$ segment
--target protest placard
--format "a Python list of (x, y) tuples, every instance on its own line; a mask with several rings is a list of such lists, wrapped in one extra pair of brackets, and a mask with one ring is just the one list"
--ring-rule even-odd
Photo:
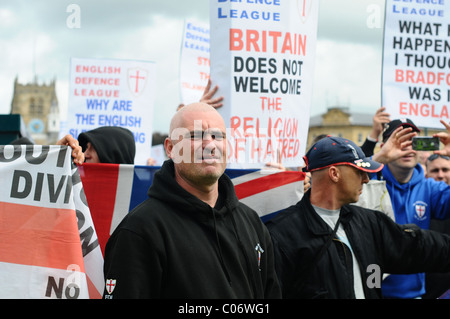
[(103, 258), (78, 171), (76, 166), (72, 164), (71, 151), (67, 146), (17, 145), (0, 146), (0, 179), (2, 186), (0, 197), (0, 277), (1, 284), (0, 298), (55, 298), (60, 299), (101, 298), (104, 289), (103, 268)]
[(311, 103), (318, 11), (318, 1), (285, 1), (279, 0), (243, 2), (220, 0), (211, 1), (210, 19), (211, 23), (211, 78), (214, 84), (220, 85), (218, 95), (224, 95), (224, 106), (218, 110), (225, 118), (228, 130), (228, 160), (230, 167), (241, 168), (249, 168), (260, 167), (270, 161), (277, 161), (286, 166), (302, 166), (306, 145)]
[(156, 79), (155, 75), (156, 69), (153, 62), (127, 60), (91, 59), (71, 58), (71, 65), (67, 124), (63, 126), (64, 130), (60, 135), (70, 134), (77, 138), (80, 133), (102, 126), (120, 126), (128, 129), (133, 133), (136, 143), (136, 149), (135, 164), (145, 165), (150, 154), (152, 135), (153, 113)]
[(386, 5), (383, 63), (382, 90), (382, 104), (386, 107), (392, 118), (409, 118), (421, 127), (442, 128), (441, 119), (449, 121), (450, 91), (450, 25), (449, 21), (450, 9), (450, 2), (441, 0), (433, 1), (403, 1), (387, 0)]
[(180, 72), (179, 76), (180, 80), (181, 102), (184, 104), (188, 104), (194, 102), (198, 102), (201, 98), (210, 76), (210, 63), (209, 54), (210, 48), (209, 25), (193, 20), (185, 20), (180, 57)]

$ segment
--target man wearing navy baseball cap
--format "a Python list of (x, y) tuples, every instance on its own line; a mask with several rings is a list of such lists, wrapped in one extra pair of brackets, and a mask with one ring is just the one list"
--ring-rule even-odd
[(383, 168), (383, 164), (376, 162), (365, 156), (360, 147), (350, 140), (342, 138), (329, 136), (318, 141), (307, 153), (304, 157), (304, 159), (306, 166), (302, 169), (309, 172), (319, 170), (334, 165), (348, 165), (368, 173), (373, 173), (377, 172)]
[[(363, 185), (369, 181), (368, 173), (374, 173), (383, 169), (383, 164), (366, 157), (360, 148), (350, 140), (337, 137), (326, 137), (314, 144), (304, 157), (306, 166), (303, 170), (311, 172), (311, 187), (297, 204), (288, 208), (267, 222), (274, 246), (276, 271), (282, 288), (283, 298), (382, 298), (381, 289), (381, 273), (408, 273), (423, 269), (431, 269), (438, 271), (450, 269), (450, 237), (421, 230), (414, 225), (398, 225), (389, 217), (381, 212), (349, 204), (357, 202), (362, 192)], [(373, 267), (377, 266), (379, 276), (373, 282)]]

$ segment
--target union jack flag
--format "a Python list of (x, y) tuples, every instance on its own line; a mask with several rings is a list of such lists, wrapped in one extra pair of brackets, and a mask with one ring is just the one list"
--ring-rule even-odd
[[(154, 174), (161, 167), (149, 166), (141, 166), (121, 164), (84, 164), (78, 167), (82, 181), (84, 190), (102, 252), (109, 237), (126, 214), (136, 206), (147, 198), (147, 192), (153, 180)], [(270, 169), (227, 169), (225, 172), (233, 182), (237, 196), (242, 202), (255, 210), (264, 222), (271, 218), (280, 211), (298, 202), (303, 195), (303, 188), (304, 172), (282, 171)]]

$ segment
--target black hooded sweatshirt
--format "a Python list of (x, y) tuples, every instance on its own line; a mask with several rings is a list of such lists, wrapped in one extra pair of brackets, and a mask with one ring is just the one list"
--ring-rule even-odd
[(238, 201), (231, 180), (224, 174), (219, 180), (219, 198), (214, 209), (185, 190), (175, 181), (173, 161), (167, 160), (155, 175), (153, 183), (148, 192), (149, 198), (139, 205), (126, 216), (111, 236), (106, 246), (104, 272), (106, 282), (115, 287), (111, 294), (106, 288), (104, 298), (276, 298), (280, 297), (280, 290), (274, 267), (272, 243), (268, 232), (256, 212)]
[(90, 142), (96, 151), (101, 163), (126, 164), (134, 164), (134, 159), (136, 150), (134, 137), (131, 131), (125, 128), (113, 126), (105, 126), (81, 133), (78, 137), (79, 144), (82, 148), (82, 151), (85, 152), (87, 148), (87, 143)]

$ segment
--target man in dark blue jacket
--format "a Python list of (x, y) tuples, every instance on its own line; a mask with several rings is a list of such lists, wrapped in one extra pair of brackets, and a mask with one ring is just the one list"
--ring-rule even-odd
[(399, 225), (386, 215), (380, 212), (348, 204), (357, 202), (362, 191), (363, 185), (369, 181), (368, 173), (376, 173), (382, 169), (384, 165), (367, 158), (358, 146), (349, 140), (336, 137), (327, 137), (314, 144), (304, 157), (306, 165), (305, 170), (311, 172), (311, 188), (296, 205), (289, 207), (267, 223), (274, 244), (275, 266), (284, 298), (381, 298), (381, 278), (383, 273), (413, 273), (421, 271), (445, 271), (450, 269), (450, 237), (442, 234), (422, 230), (415, 225)]

